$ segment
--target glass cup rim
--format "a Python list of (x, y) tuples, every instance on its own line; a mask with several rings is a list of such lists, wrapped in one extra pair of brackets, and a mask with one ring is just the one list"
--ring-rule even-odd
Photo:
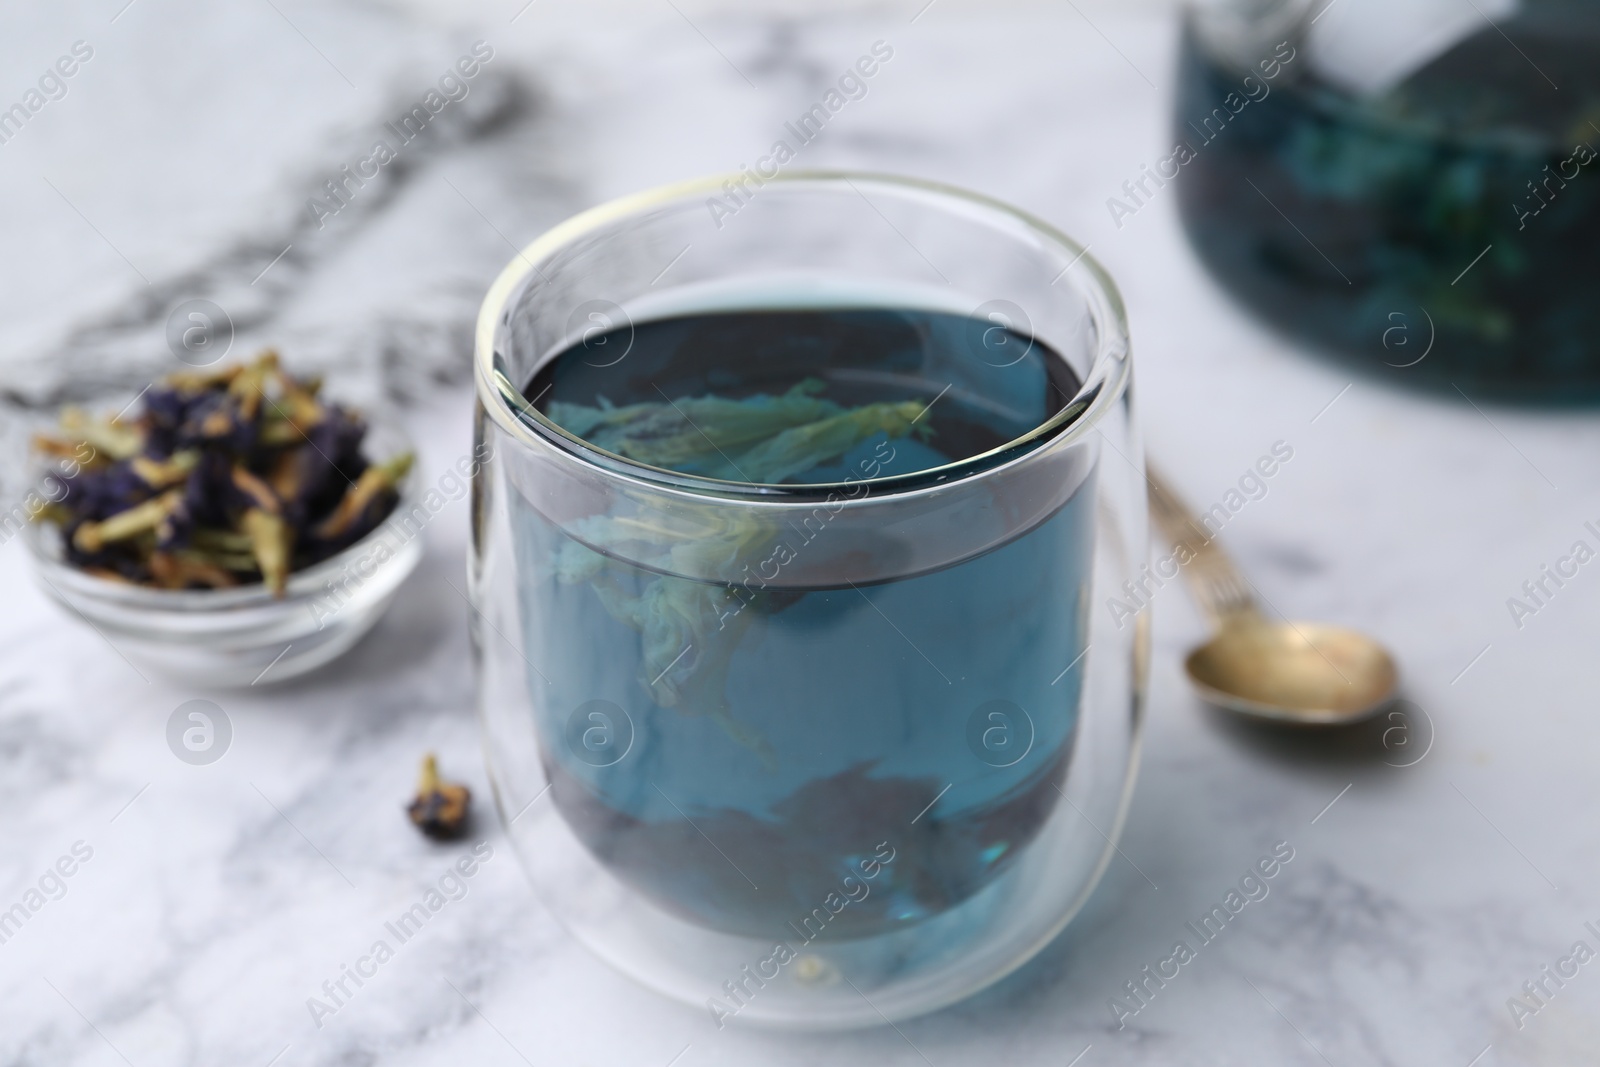
[(573, 462), (612, 478), (657, 490), (764, 503), (813, 502), (857, 485), (869, 485), (869, 496), (939, 490), (957, 482), (967, 484), (1028, 460), (1035, 443), (1048, 440), (1061, 444), (1085, 438), (1115, 408), (1131, 379), (1127, 317), (1121, 294), (1108, 272), (1082, 244), (1038, 217), (995, 198), (946, 183), (886, 173), (838, 170), (806, 170), (783, 173), (762, 182), (797, 188), (847, 188), (861, 195), (858, 185), (866, 185), (989, 214), (1057, 247), (1071, 259), (1065, 270), (1082, 265), (1089, 280), (1080, 286), (1096, 326), (1096, 349), (1076, 395), (1048, 419), (993, 450), (921, 471), (841, 482), (776, 485), (688, 475), (614, 454), (560, 427), (534, 407), (498, 367), (497, 337), (508, 321), (510, 303), (520, 297), (530, 277), (557, 252), (611, 224), (645, 216), (650, 210), (722, 193), (725, 183), (745, 176), (731, 172), (659, 186), (610, 200), (570, 217), (539, 236), (512, 259), (493, 282), (481, 305), (475, 329), (474, 378), (478, 403), (501, 430), (527, 447), (551, 447)]

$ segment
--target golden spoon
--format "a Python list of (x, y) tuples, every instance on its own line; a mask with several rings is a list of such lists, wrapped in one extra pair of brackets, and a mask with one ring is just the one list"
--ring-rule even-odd
[(1186, 672), (1203, 699), (1217, 706), (1258, 720), (1303, 725), (1332, 725), (1352, 723), (1372, 715), (1394, 700), (1399, 676), (1394, 661), (1382, 645), (1366, 635), (1350, 629), (1314, 622), (1273, 622), (1256, 609), (1250, 583), (1159, 474), (1149, 470), (1151, 517), (1177, 548), (1198, 605), (1210, 616), (1218, 631), (1210, 641), (1192, 650), (1185, 661)]

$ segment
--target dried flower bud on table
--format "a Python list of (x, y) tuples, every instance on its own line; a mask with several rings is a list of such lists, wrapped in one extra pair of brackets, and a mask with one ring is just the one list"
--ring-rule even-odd
[(441, 780), (438, 774), (436, 757), (430, 753), (424, 759), (417, 795), (406, 809), (411, 820), (426, 836), (443, 840), (459, 837), (465, 829), (470, 809), (471, 794), (467, 787)]

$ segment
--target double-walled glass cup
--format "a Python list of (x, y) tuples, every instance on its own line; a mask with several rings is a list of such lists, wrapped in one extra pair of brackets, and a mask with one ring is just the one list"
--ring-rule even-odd
[[(1123, 589), (1146, 559), (1146, 517), (1124, 312), (1112, 282), (1077, 244), (1037, 220), (985, 198), (928, 183), (866, 175), (801, 174), (686, 183), (600, 206), (548, 232), (507, 267), (485, 300), (476, 334), (477, 444), (485, 463), (474, 485), (471, 578), (482, 726), (497, 805), (537, 894), (575, 936), (630, 977), (706, 1011), (719, 1027), (748, 1021), (816, 1028), (870, 1025), (939, 1008), (999, 979), (1041, 949), (1079, 909), (1110, 858), (1131, 791), (1141, 718), (1146, 634)], [(605, 451), (564, 430), (538, 409), (528, 387), (546, 363), (582, 344), (586, 364), (649, 379), (668, 402), (684, 395), (631, 345), (634, 328), (658, 319), (725, 310), (883, 309), (965, 316), (964, 343), (931, 347), (896, 379), (938, 420), (941, 402), (1028, 420), (1029, 431), (979, 453), (914, 471), (866, 461), (826, 484), (757, 484), (676, 473)], [(751, 375), (881, 375), (866, 350), (807, 368), (804, 345), (751, 347)]]

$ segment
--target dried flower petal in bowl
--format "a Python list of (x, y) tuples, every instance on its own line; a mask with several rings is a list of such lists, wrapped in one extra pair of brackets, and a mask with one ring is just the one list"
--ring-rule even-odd
[(46, 455), (73, 456), (88, 444), (96, 458), (65, 483), (67, 492), (41, 515), (62, 529), (67, 561), (92, 574), (167, 589), (224, 588), (262, 581), (281, 598), (290, 573), (326, 560), (374, 530), (395, 509), (398, 485), (411, 468), (410, 452), (372, 466), (361, 451), (367, 425), (355, 411), (317, 399), (318, 381), (299, 381), (281, 370), (276, 353), (268, 350), (254, 362), (211, 373), (175, 375), (145, 392), (143, 413), (130, 423), (114, 418), (97, 421), (69, 408), (57, 434), (37, 437), (36, 448)]
[(320, 382), (287, 375), (271, 350), (251, 363), (210, 372), (177, 374), (146, 390), (138, 417), (97, 419), (69, 408), (56, 432), (35, 437), (40, 458), (68, 460), (29, 532), (39, 577), (49, 594), (92, 624), (129, 662), (194, 681), (225, 685), (252, 684), (270, 671), (276, 681), (325, 663), (352, 646), (376, 621), (422, 555), (419, 524), (406, 521), (414, 479), (412, 452), (399, 429), (319, 397)]

